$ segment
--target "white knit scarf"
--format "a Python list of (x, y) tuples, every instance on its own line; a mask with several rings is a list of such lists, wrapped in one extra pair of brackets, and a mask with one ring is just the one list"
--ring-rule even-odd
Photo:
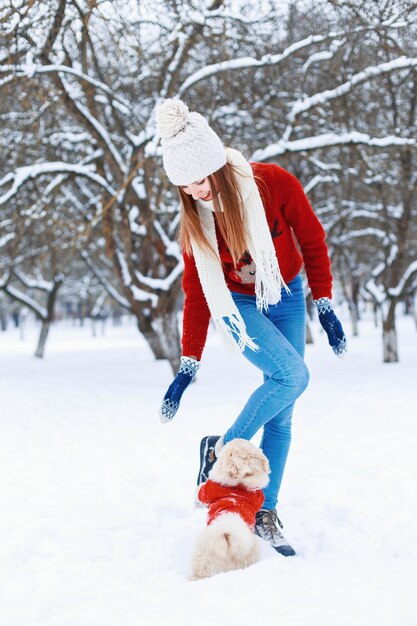
[[(253, 176), (252, 168), (240, 152), (227, 148), (227, 161), (233, 165), (243, 202), (244, 222), (246, 229), (248, 250), (256, 266), (255, 281), (256, 307), (261, 311), (267, 310), (269, 304), (276, 304), (281, 298), (282, 287), (289, 291), (281, 275), (276, 254), (259, 191)], [(216, 238), (213, 202), (199, 202), (197, 206), (203, 231), (216, 254), (215, 258), (199, 246), (192, 239), (191, 243), (200, 281), (212, 318), (219, 333), (226, 346), (242, 351), (247, 347), (257, 351), (256, 343), (247, 333), (244, 321), (228, 289), (222, 267)]]

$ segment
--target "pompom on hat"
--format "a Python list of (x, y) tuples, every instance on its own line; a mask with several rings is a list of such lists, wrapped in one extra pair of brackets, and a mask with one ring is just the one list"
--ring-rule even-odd
[(217, 134), (213, 131), (203, 116), (196, 112), (190, 112), (187, 106), (183, 101), (176, 99), (167, 99), (157, 107), (156, 112), (157, 133), (161, 138), (164, 168), (169, 179), (174, 185), (183, 186), (202, 180), (222, 167), (227, 163), (227, 156), (225, 148)]

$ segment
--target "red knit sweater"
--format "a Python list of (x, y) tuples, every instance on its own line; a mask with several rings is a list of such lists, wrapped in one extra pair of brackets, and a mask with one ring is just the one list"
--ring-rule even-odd
[(207, 524), (212, 523), (217, 517), (223, 513), (237, 513), (253, 531), (255, 523), (256, 514), (261, 508), (264, 502), (264, 493), (260, 490), (249, 490), (240, 485), (232, 487), (221, 485), (211, 480), (207, 480), (200, 488), (198, 494), (198, 499), (203, 503), (208, 504), (208, 513)]
[[(325, 241), (325, 233), (307, 198), (299, 181), (294, 175), (274, 164), (252, 163), (252, 168), (256, 177), (274, 244), (281, 273), (287, 285), (299, 273), (304, 261), (308, 281), (314, 300), (323, 297), (331, 297), (332, 278), (327, 247)], [(205, 345), (210, 317), (210, 312), (203, 293), (193, 255), (184, 254), (184, 269), (182, 285), (185, 297), (183, 317), (182, 352), (184, 356), (195, 356), (199, 361)], [(231, 291), (254, 295), (254, 264), (248, 252), (239, 261), (237, 268), (233, 264), (232, 257), (216, 225), (216, 232), (220, 256), (227, 285)], [(297, 248), (294, 235), (301, 253)]]

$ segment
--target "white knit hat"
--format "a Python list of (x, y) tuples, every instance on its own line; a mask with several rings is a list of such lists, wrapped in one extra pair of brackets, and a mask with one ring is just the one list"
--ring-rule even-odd
[(203, 179), (212, 174), (226, 164), (227, 160), (226, 150), (217, 134), (212, 130), (203, 116), (196, 112), (190, 112), (187, 106), (182, 100), (168, 99), (157, 107), (156, 114), (157, 133), (161, 138), (164, 168), (168, 177), (173, 184), (179, 186), (184, 186)]

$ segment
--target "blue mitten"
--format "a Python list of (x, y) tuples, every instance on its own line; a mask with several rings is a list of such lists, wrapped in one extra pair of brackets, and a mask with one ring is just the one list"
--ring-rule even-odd
[(314, 301), (317, 308), (319, 320), (328, 337), (328, 341), (334, 352), (339, 358), (343, 358), (347, 351), (347, 340), (341, 324), (334, 312), (331, 301), (329, 298), (324, 297)]
[(182, 357), (181, 358), (181, 366), (174, 380), (169, 387), (164, 397), (159, 414), (161, 423), (167, 423), (171, 421), (177, 413), (182, 395), (185, 390), (194, 379), (197, 372), (200, 366), (200, 362), (190, 357)]

